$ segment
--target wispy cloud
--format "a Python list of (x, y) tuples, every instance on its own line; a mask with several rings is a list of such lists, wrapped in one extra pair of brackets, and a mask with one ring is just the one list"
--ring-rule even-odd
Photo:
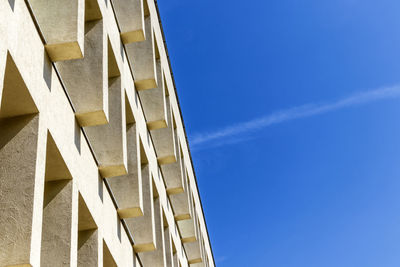
[(364, 92), (358, 93), (336, 101), (325, 103), (311, 103), (286, 109), (271, 113), (263, 117), (252, 119), (248, 121), (239, 123), (223, 128), (208, 132), (194, 134), (190, 139), (191, 145), (195, 148), (202, 146), (218, 146), (226, 144), (239, 142), (251, 138), (248, 135), (255, 132), (257, 130), (265, 128), (275, 124), (281, 123), (296, 119), (308, 117), (325, 113), (349, 107), (370, 103), (380, 100), (400, 97), (400, 85), (381, 88)]

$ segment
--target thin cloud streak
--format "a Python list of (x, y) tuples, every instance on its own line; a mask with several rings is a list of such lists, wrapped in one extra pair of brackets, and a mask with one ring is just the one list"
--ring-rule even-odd
[(400, 97), (400, 85), (395, 85), (397, 86), (386, 87), (359, 93), (350, 96), (333, 102), (322, 104), (317, 104), (313, 103), (278, 111), (265, 116), (230, 126), (211, 132), (209, 132), (194, 134), (191, 139), (191, 145), (195, 147), (209, 143), (226, 140), (226, 138), (230, 138), (235, 137), (253, 132), (257, 130), (265, 128), (275, 124), (286, 122), (291, 120), (313, 116), (341, 109), (345, 108), (369, 103), (381, 100)]

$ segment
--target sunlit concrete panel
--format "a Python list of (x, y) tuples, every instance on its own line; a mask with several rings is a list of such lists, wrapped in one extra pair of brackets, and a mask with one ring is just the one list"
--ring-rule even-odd
[[(177, 155), (176, 159), (177, 161), (172, 163), (161, 165), (161, 168), (166, 188), (167, 194), (171, 196), (176, 194), (180, 194), (184, 192), (185, 190), (186, 175), (184, 167), (183, 168), (184, 163), (179, 150), (176, 150)], [(174, 206), (173, 202), (172, 205)]]
[(113, 4), (121, 32), (121, 38), (123, 43), (126, 44), (136, 42), (145, 41), (144, 11), (143, 0), (112, 0)]
[(192, 266), (192, 264), (200, 263), (203, 261), (201, 257), (200, 246), (199, 242), (192, 242), (188, 243), (184, 243), (184, 248), (186, 252), (190, 266)]
[(99, 164), (99, 170), (102, 177), (113, 177), (127, 174), (127, 161), (126, 138), (125, 109), (125, 96), (120, 77), (118, 77), (109, 79), (109, 101), (110, 105), (109, 112), (110, 119), (108, 124), (89, 127), (84, 127), (90, 141)]
[(153, 34), (150, 16), (145, 19), (145, 29), (146, 27), (145, 36), (146, 40), (141, 42), (132, 43), (125, 45), (126, 49), (131, 65), (133, 72), (135, 82), (135, 86), (137, 90), (142, 90), (149, 89), (157, 87), (157, 83), (155, 57), (155, 50), (153, 40)]
[(46, 41), (45, 47), (48, 54), (52, 61), (57, 61), (83, 58), (84, 37), (84, 0), (60, 0), (56, 1), (48, 0), (28, 0), (32, 8), (35, 16)]
[(183, 243), (187, 243), (196, 241), (196, 232), (194, 222), (192, 219), (186, 219), (188, 220), (183, 220), (177, 221), (177, 225), (180, 233), (181, 234), (181, 238)]
[(177, 161), (177, 140), (175, 136), (175, 132), (174, 125), (172, 117), (169, 99), (167, 96), (166, 103), (166, 109), (167, 113), (166, 113), (169, 117), (168, 124), (166, 128), (157, 129), (150, 132), (152, 137), (155, 149), (157, 156), (158, 164), (162, 165), (174, 163)]
[(166, 95), (166, 91), (165, 84), (162, 73), (160, 60), (157, 60), (156, 67), (157, 65), (157, 74), (158, 86), (155, 88), (147, 90), (141, 90), (138, 92), (144, 112), (146, 117), (147, 125), (149, 130), (154, 130), (167, 127), (167, 118)]
[(127, 138), (128, 174), (123, 176), (114, 177), (107, 179), (109, 184), (118, 204), (118, 214), (122, 219), (127, 218), (132, 218), (140, 216), (143, 216), (143, 190), (142, 177), (139, 173), (139, 165), (140, 167), (139, 159), (140, 155), (139, 142), (139, 137), (136, 130), (136, 124), (127, 124)]
[(155, 219), (155, 215), (153, 197), (153, 191), (152, 178), (149, 169), (148, 164), (144, 164), (139, 170), (139, 176), (140, 174), (143, 186), (143, 216), (132, 218), (125, 219), (127, 225), (129, 229), (133, 236), (134, 242), (134, 249), (136, 253), (143, 252), (152, 251), (156, 249)]
[(60, 266), (70, 266), (72, 227), (72, 185), (72, 177), (53, 138), (49, 133), (47, 138), (45, 182), (44, 193), (43, 216), (41, 255), (41, 266), (45, 267)]
[(107, 53), (108, 47), (103, 20), (93, 20), (85, 23), (85, 57), (82, 59), (59, 62), (56, 64), (66, 87), (69, 96), (75, 109), (77, 120), (81, 126), (91, 126), (105, 124), (108, 122), (108, 112), (109, 108), (108, 101), (108, 78)]
[(156, 244), (156, 250), (149, 252), (138, 253), (141, 259), (144, 266), (161, 267), (166, 266), (165, 256), (164, 237), (164, 232), (162, 212), (161, 204), (159, 198), (155, 198), (154, 201), (155, 223)]

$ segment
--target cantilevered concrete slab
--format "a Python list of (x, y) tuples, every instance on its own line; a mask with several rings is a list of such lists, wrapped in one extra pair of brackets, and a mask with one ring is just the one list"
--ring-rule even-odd
[(165, 82), (163, 78), (163, 73), (162, 73), (160, 60), (156, 60), (156, 65), (158, 86), (147, 90), (142, 90), (138, 91), (142, 106), (146, 117), (147, 123), (148, 128), (150, 131), (167, 127), (167, 120), (166, 93)]
[(46, 41), (46, 50), (52, 61), (58, 61), (76, 59), (83, 57), (84, 39), (84, 10), (85, 0), (61, 0), (57, 1), (37, 0), (28, 0), (31, 7)]
[(143, 0), (112, 0), (115, 10), (117, 18), (121, 31), (121, 38), (123, 43), (126, 44), (137, 42), (145, 41), (144, 11)]
[(123, 176), (114, 177), (107, 179), (118, 204), (118, 213), (121, 219), (134, 218), (139, 216), (143, 216), (143, 189), (142, 176), (138, 172), (140, 164), (139, 160), (140, 156), (139, 142), (139, 136), (136, 130), (136, 124), (127, 124), (127, 135), (128, 161), (128, 174)]
[[(93, 149), (99, 163), (99, 171), (103, 178), (125, 175), (127, 174), (127, 160), (126, 137), (125, 101), (125, 96), (120, 77), (109, 78), (109, 101), (110, 105), (109, 110), (110, 119), (108, 124), (88, 127), (85, 127), (85, 130), (91, 143)], [(105, 137), (108, 142), (103, 142)]]
[(158, 87), (157, 86), (157, 80), (155, 60), (155, 51), (153, 39), (153, 34), (151, 22), (151, 18), (147, 17), (145, 20), (145, 41), (132, 43), (125, 45), (126, 49), (131, 65), (133, 72), (135, 83), (135, 88), (138, 90), (144, 90)]
[(77, 120), (81, 126), (92, 126), (106, 124), (108, 121), (108, 112), (109, 108), (108, 97), (108, 53), (109, 53), (107, 37), (105, 33), (105, 26), (103, 20), (92, 20), (85, 23), (85, 33), (84, 37), (85, 43), (85, 56), (83, 59), (71, 60), (63, 62), (58, 62), (57, 66), (67, 90), (69, 96), (75, 109)]

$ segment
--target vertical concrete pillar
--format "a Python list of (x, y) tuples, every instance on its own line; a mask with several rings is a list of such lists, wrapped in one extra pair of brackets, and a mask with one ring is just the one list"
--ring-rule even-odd
[(105, 124), (108, 122), (108, 75), (107, 64), (108, 46), (105, 27), (102, 19), (97, 20), (90, 20), (85, 23), (85, 55), (84, 59), (66, 61), (57, 63), (57, 67), (63, 80), (76, 112), (76, 116), (78, 121), (81, 126), (89, 126)]
[(83, 58), (84, 36), (84, 0), (60, 0), (56, 1), (48, 0), (29, 0), (35, 16), (46, 41), (46, 50), (52, 61), (57, 61)]
[(145, 40), (144, 12), (143, 0), (113, 0), (113, 4), (117, 18), (121, 31), (121, 38), (123, 43), (127, 44), (135, 42), (140, 42)]
[(50, 133), (47, 135), (46, 161), (45, 183), (44, 192), (43, 215), (42, 234), (41, 257), (41, 266), (45, 267), (58, 266), (70, 266), (72, 228), (72, 194), (73, 188), (72, 177), (59, 151), (55, 142)]
[(145, 21), (145, 41), (132, 43), (125, 45), (128, 56), (131, 60), (130, 61), (135, 81), (135, 87), (138, 91), (157, 87), (157, 83), (155, 59), (155, 50), (153, 40), (153, 34), (151, 22), (151, 18), (146, 16)]

